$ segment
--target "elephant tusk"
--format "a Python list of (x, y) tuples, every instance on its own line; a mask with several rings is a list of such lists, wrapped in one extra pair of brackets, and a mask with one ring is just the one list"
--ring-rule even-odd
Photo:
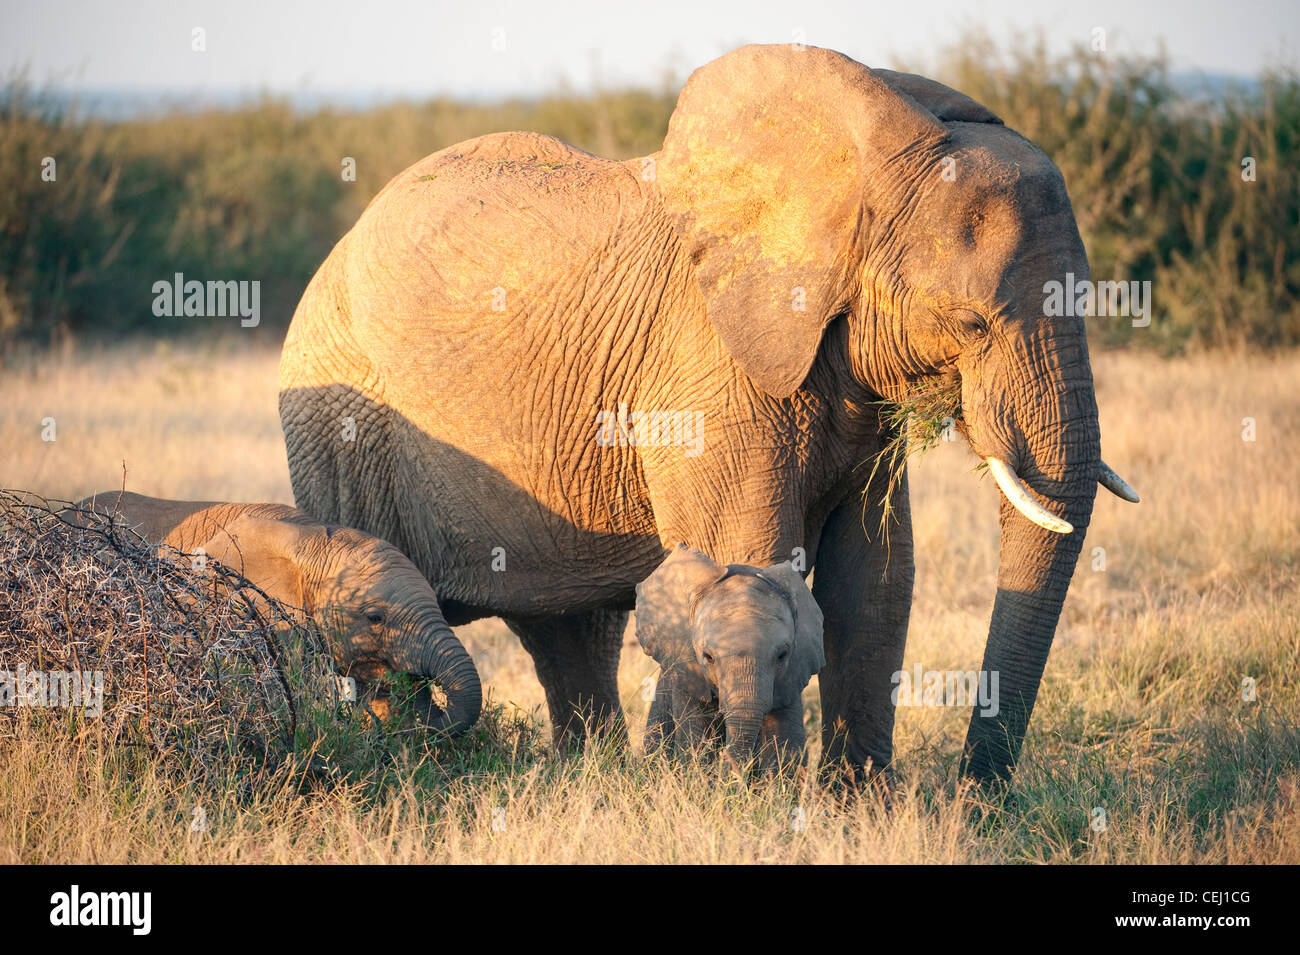
[(1010, 503), (1028, 519), (1039, 526), (1056, 533), (1069, 534), (1074, 530), (1073, 525), (1067, 521), (1051, 513), (1034, 499), (1029, 489), (1010, 465), (1000, 459), (990, 456), (985, 459), (990, 471), (1002, 492)]
[(1136, 491), (1103, 461), (1100, 464), (1100, 473), (1098, 479), (1099, 484), (1123, 500), (1133, 503), (1140, 503), (1140, 498)]

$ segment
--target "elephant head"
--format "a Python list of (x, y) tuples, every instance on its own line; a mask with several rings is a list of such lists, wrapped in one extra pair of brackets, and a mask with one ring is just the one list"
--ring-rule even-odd
[(431, 586), (413, 564), (390, 543), (353, 529), (245, 516), (228, 526), (208, 542), (207, 553), (246, 575), (270, 594), (301, 608), (331, 634), (335, 658), (342, 671), (366, 685), (395, 670), (438, 684), (446, 703), (435, 703), (425, 682), (417, 693), (416, 706), (429, 728), (453, 734), (465, 731), (477, 720), (481, 706), (481, 687), (475, 663), (444, 620)]
[(660, 682), (695, 705), (717, 710), (724, 723), (727, 756), (733, 765), (744, 766), (754, 757), (761, 738), (767, 763), (787, 755), (801, 757), (804, 738), (801, 693), (809, 681), (823, 666), (822, 614), (804, 581), (788, 562), (760, 569), (743, 565), (722, 565), (681, 543), (654, 573), (637, 587), (637, 636), (645, 652), (661, 665)]
[(1001, 702), (997, 717), (972, 716), (963, 759), (967, 772), (981, 778), (1006, 777), (1015, 765), (1099, 482), (1128, 501), (1138, 497), (1101, 459), (1099, 430), (1083, 315), (1051, 316), (1045, 304), (1048, 283), (1088, 280), (1089, 267), (1062, 175), (1045, 154), (978, 103), (931, 80), (865, 67), (831, 50), (749, 45), (696, 70), (681, 95), (661, 152), (654, 157), (658, 189), (697, 277), (710, 322), (735, 361), (760, 391), (779, 399), (803, 386), (830, 326), (841, 323), (839, 361), (868, 398), (903, 400), (924, 379), (945, 379), (960, 389), (964, 433), (1003, 491), (999, 579), (983, 666), (1000, 674)]
[[(98, 494), (98, 509), (135, 528), (146, 540), (166, 544), (186, 554), (201, 553), (240, 573), (269, 596), (311, 617), (327, 634), (339, 670), (366, 685), (391, 671), (406, 672), (422, 680), (415, 701), (421, 717), (429, 728), (454, 735), (471, 728), (481, 712), (481, 685), (474, 661), (443, 618), (434, 590), (413, 564), (393, 545), (361, 531), (318, 523), (299, 510), (282, 505), (253, 505), (176, 502), (114, 492)], [(427, 681), (437, 684), (446, 700), (435, 702)], [(90, 497), (80, 507), (96, 506)]]

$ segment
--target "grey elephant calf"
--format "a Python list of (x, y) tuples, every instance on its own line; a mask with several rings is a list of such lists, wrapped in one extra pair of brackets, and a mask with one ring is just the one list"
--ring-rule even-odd
[(644, 651), (662, 666), (647, 726), (646, 749), (652, 752), (665, 742), (678, 747), (692, 747), (706, 741), (725, 739), (727, 760), (738, 767), (757, 757), (764, 769), (805, 760), (802, 691), (824, 664), (822, 613), (802, 577), (788, 561), (761, 569), (740, 564), (722, 565), (681, 543), (659, 568), (637, 587), (636, 632)]
[(466, 731), (479, 718), (482, 688), (474, 662), (445, 621), (433, 589), (413, 564), (390, 543), (354, 529), (323, 524), (289, 505), (174, 501), (114, 491), (88, 497), (77, 506), (113, 516), (148, 541), (191, 554), (199, 552), (241, 573), (268, 595), (316, 620), (334, 639), (332, 649), (340, 669), (365, 684), (393, 671), (403, 671), (438, 684), (447, 701), (437, 706), (426, 686), (419, 691), (415, 703), (429, 728), (453, 734)]

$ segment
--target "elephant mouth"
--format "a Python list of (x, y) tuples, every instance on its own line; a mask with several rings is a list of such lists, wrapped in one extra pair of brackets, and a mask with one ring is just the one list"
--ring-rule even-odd
[(443, 688), (431, 680), (408, 677), (398, 680), (391, 679), (389, 669), (381, 663), (373, 664), (368, 663), (351, 665), (347, 673), (356, 679), (358, 703), (376, 720), (382, 725), (400, 724), (404, 716), (413, 718), (419, 724), (436, 727), (447, 712), (448, 698)]
[(345, 669), (345, 674), (357, 680), (359, 690), (365, 687), (381, 685), (389, 671), (387, 664), (382, 660), (375, 658), (360, 658), (351, 662)]

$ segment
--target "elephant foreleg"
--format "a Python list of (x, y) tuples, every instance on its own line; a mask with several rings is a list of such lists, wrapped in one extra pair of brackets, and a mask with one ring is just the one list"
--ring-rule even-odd
[(779, 771), (784, 768), (805, 765), (807, 756), (805, 748), (806, 736), (803, 719), (804, 711), (801, 699), (775, 710), (765, 718), (761, 732), (761, 765), (772, 771)]
[(906, 474), (893, 492), (887, 543), (880, 531), (884, 477), (878, 474), (865, 497), (852, 494), (832, 512), (824, 527), (816, 556), (813, 593), (824, 613), (825, 666), (819, 678), (822, 707), (823, 734), (822, 771), (829, 779), (860, 783), (869, 776), (887, 769), (891, 759), (895, 710), (892, 700), (893, 676), (902, 666), (912, 597), (914, 558)]
[(609, 734), (626, 742), (626, 731), (620, 706), (617, 681), (618, 666), (628, 611), (599, 609), (583, 614), (505, 621), (533, 658), (536, 671), (546, 696), (556, 747), (562, 751), (581, 751), (587, 729), (598, 734)]
[(657, 753), (666, 745), (671, 746), (674, 733), (674, 721), (672, 715), (672, 695), (671, 678), (661, 673), (656, 683), (654, 694), (649, 711), (643, 741), (643, 750), (647, 755)]
[(720, 739), (720, 719), (716, 709), (708, 707), (703, 698), (709, 695), (708, 690), (696, 681), (682, 678), (679, 671), (667, 670), (660, 674), (648, 719), (645, 746), (648, 753), (665, 746), (669, 753), (679, 755), (695, 750), (701, 750)]

